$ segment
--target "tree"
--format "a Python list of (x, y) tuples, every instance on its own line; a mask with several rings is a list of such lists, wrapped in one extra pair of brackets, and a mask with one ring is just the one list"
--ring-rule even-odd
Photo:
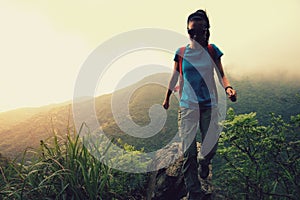
[(222, 132), (220, 139), (218, 152), (222, 160), (221, 164), (216, 166), (217, 170), (215, 174), (215, 184), (222, 189), (224, 195), (233, 199), (275, 199), (279, 198), (290, 199), (298, 199), (300, 195), (300, 130), (299, 126), (300, 122), (300, 115), (291, 117), (290, 123), (285, 122), (282, 117), (271, 114), (271, 124), (267, 126), (261, 126), (256, 118), (256, 113), (243, 114), (239, 115), (235, 115), (233, 109), (228, 109), (228, 119), (223, 122), (224, 132)]

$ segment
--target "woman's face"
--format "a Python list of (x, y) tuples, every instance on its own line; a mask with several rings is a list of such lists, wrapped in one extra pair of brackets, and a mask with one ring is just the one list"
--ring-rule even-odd
[(207, 26), (208, 26), (206, 21), (201, 19), (199, 20), (194, 20), (189, 22), (188, 25), (188, 31), (191, 40), (194, 40), (200, 44), (205, 44), (205, 43), (207, 40), (207, 33), (208, 29)]

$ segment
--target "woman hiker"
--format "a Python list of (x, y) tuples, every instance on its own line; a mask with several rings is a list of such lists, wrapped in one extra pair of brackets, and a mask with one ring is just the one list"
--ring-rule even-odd
[[(220, 74), (221, 83), (224, 88), (227, 95), (232, 101), (236, 101), (236, 92), (225, 75), (221, 61), (221, 56), (224, 54), (219, 50), (217, 46), (208, 43), (210, 34), (209, 30), (210, 26), (208, 17), (204, 10), (199, 10), (189, 15), (187, 21), (187, 29), (190, 40), (190, 44), (177, 50), (174, 59), (174, 69), (169, 84), (169, 89), (167, 90), (163, 105), (164, 109), (169, 109), (169, 99), (174, 89), (179, 77), (179, 96), (180, 94), (179, 106), (180, 106), (178, 119), (179, 123), (179, 132), (183, 141), (182, 146), (184, 154), (184, 160), (182, 168), (185, 183), (188, 193), (188, 199), (192, 200), (199, 199), (205, 196), (205, 192), (201, 188), (201, 184), (198, 178), (199, 171), (201, 179), (206, 179), (209, 173), (209, 165), (216, 152), (217, 146), (217, 140), (206, 155), (197, 158), (196, 133), (199, 128), (201, 132), (202, 144), (210, 126), (213, 126), (212, 130), (219, 130), (218, 127), (217, 95), (213, 72), (215, 67)], [(199, 170), (197, 169), (200, 163)]]

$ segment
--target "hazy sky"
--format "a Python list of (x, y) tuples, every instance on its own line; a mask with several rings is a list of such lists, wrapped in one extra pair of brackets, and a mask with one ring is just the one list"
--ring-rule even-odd
[[(300, 30), (299, 26), (300, 12), (300, 0), (254, 0), (250, 1), (232, 0), (162, 1), (154, 0), (150, 1), (130, 0), (126, 1), (116, 0), (77, 0), (73, 1), (61, 0), (0, 0), (0, 56), (0, 112), (20, 107), (38, 106), (66, 101), (72, 99), (76, 78), (81, 66), (90, 53), (99, 45), (113, 36), (124, 32), (146, 27), (153, 28), (168, 29), (186, 35), (186, 19), (189, 14), (200, 8), (207, 10), (211, 25), (211, 35), (210, 42), (216, 44), (224, 53), (223, 62), (227, 73), (237, 76), (255, 71), (262, 74), (299, 75)], [(162, 61), (166, 65), (173, 66), (172, 55), (168, 55)]]

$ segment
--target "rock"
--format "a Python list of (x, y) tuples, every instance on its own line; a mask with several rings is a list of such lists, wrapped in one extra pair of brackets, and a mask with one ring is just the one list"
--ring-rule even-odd
[[(148, 187), (147, 196), (147, 200), (183, 200), (187, 199), (187, 191), (185, 187), (183, 176), (181, 172), (183, 161), (183, 157), (179, 156), (174, 163), (157, 171), (151, 173), (149, 182)], [(168, 162), (172, 159), (174, 159), (174, 155), (180, 155), (180, 147), (179, 143), (175, 143), (167, 148), (161, 150), (157, 155), (157, 160), (153, 162), (161, 160)], [(213, 166), (209, 165), (210, 171), (208, 178), (206, 180), (202, 180), (199, 175), (199, 178), (203, 189), (207, 191), (208, 194), (206, 199), (212, 199), (214, 195), (213, 192), (213, 187), (211, 183), (212, 177), (212, 167)], [(156, 164), (165, 166), (165, 163), (154, 163)], [(197, 143), (197, 146), (200, 147), (200, 143)]]
[[(178, 142), (173, 144), (157, 152), (156, 156), (156, 160), (151, 163), (161, 170), (152, 172), (150, 178), (147, 195), (147, 199), (158, 200), (168, 200), (170, 199), (179, 200), (181, 197), (186, 196), (186, 191), (184, 183), (183, 176), (181, 172), (182, 162), (182, 156), (180, 156), (181, 152), (180, 143)], [(171, 162), (172, 164), (168, 166), (166, 165)], [(166, 166), (168, 167), (162, 167)]]

